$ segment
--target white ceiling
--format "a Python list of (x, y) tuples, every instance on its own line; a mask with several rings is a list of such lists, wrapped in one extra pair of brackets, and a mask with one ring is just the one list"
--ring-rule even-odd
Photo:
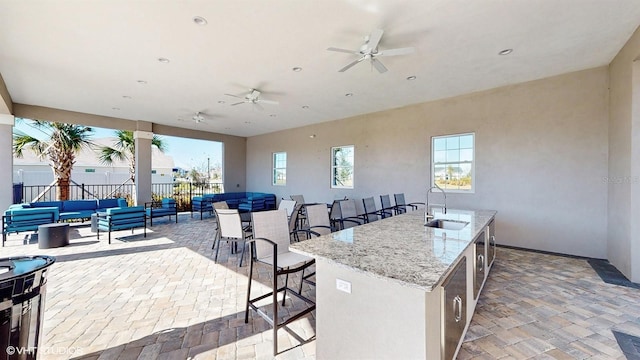
[[(14, 102), (243, 136), (251, 136), (517, 83), (608, 64), (640, 24), (640, 0), (253, 0), (147, 1), (133, 0), (0, 0), (0, 71)], [(379, 49), (415, 46), (416, 54), (380, 59), (390, 71), (380, 74), (365, 61), (343, 73), (336, 71), (357, 57), (349, 54), (326, 51), (329, 46), (358, 50), (366, 35), (376, 28), (385, 30)], [(279, 105), (264, 104), (262, 112), (249, 104), (230, 106), (237, 99), (224, 95), (248, 92), (250, 88), (258, 88), (266, 99), (280, 101)], [(190, 119), (197, 110), (209, 114), (204, 123), (197, 124)], [(209, 21), (206, 26), (195, 25), (192, 18), (199, 15)], [(501, 57), (497, 52), (512, 47), (514, 53)], [(158, 62), (161, 56), (170, 60), (168, 64)], [(409, 75), (418, 77), (413, 81), (405, 80)]]

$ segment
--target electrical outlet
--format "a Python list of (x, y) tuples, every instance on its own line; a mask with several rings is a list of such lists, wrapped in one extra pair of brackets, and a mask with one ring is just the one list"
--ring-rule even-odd
[(336, 286), (337, 290), (347, 293), (351, 294), (351, 282), (339, 279), (336, 279)]

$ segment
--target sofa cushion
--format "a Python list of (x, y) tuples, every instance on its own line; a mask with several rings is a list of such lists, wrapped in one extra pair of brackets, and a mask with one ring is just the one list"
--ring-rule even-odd
[(98, 207), (98, 201), (94, 199), (89, 200), (68, 200), (62, 202), (62, 212), (68, 212), (89, 211), (94, 212)]
[(36, 202), (30, 203), (30, 204), (32, 208), (43, 207), (57, 207), (59, 211), (62, 211), (63, 202), (61, 201), (43, 201), (41, 202)]
[(121, 198), (112, 198), (108, 199), (98, 199), (97, 202), (97, 207), (96, 211), (100, 212), (104, 212), (105, 210), (109, 208), (122, 207), (122, 202), (123, 200), (125, 205), (126, 204), (126, 200)]

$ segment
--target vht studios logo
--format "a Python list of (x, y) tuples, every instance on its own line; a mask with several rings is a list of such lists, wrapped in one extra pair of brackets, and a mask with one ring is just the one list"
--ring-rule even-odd
[(81, 348), (75, 347), (43, 347), (39, 348), (35, 347), (20, 347), (8, 346), (6, 349), (6, 353), (11, 356), (12, 355), (28, 355), (35, 354), (37, 350), (38, 354), (47, 354), (66, 355), (64, 354), (73, 355), (81, 355)]

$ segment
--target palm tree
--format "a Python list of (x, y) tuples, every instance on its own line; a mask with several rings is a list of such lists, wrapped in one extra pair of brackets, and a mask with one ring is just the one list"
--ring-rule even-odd
[[(99, 159), (103, 164), (110, 165), (116, 160), (125, 161), (129, 162), (130, 181), (135, 182), (135, 139), (132, 131), (126, 130), (115, 130), (116, 139), (112, 147), (106, 146), (99, 148), (100, 154)], [(161, 137), (154, 135), (152, 139), (152, 145), (162, 152), (166, 151), (166, 146)]]
[(40, 139), (15, 129), (13, 136), (13, 152), (16, 157), (21, 158), (25, 149), (29, 149), (42, 159), (47, 158), (52, 169), (57, 188), (56, 196), (57, 200), (68, 200), (72, 169), (75, 162), (76, 155), (84, 148), (93, 145), (90, 139), (93, 131), (90, 127), (79, 125), (34, 120), (31, 125), (42, 132), (47, 139)]

